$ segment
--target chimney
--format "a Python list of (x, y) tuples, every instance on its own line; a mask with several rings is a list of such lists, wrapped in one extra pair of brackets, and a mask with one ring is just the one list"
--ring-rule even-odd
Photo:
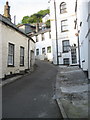
[(39, 23), (36, 23), (36, 32), (39, 32)]
[(5, 6), (4, 7), (4, 16), (10, 20), (11, 21), (10, 8), (8, 1), (7, 1)]

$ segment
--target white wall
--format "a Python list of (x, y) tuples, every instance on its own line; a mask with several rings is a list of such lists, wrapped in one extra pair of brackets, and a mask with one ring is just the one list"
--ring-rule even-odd
[[(57, 21), (57, 31), (58, 47), (58, 54), (61, 53), (62, 55), (62, 57), (59, 57), (59, 64), (63, 64), (63, 58), (70, 58), (70, 66), (72, 63), (71, 58), (71, 54), (70, 50), (68, 53), (62, 53), (62, 41), (65, 40), (69, 40), (70, 42), (71, 47), (74, 43), (78, 46), (77, 37), (76, 35), (75, 37), (75, 33), (77, 33), (77, 30), (75, 29), (74, 28), (75, 25), (74, 22), (76, 19), (75, 8), (75, 4), (76, 0), (71, 1), (67, 0), (55, 0), (56, 2), (56, 15), (57, 19), (56, 17)], [(50, 3), (50, 13), (51, 27), (51, 31), (53, 46), (53, 60), (54, 64), (57, 64), (57, 58), (56, 43), (56, 33), (55, 18), (55, 12), (54, 3), (52, 0)], [(67, 19), (68, 21), (68, 30), (70, 31), (66, 32), (61, 32), (61, 21)], [(69, 12), (62, 14), (60, 14), (60, 5), (62, 2), (66, 2), (67, 6), (67, 11)], [(78, 48), (77, 50), (77, 65), (78, 63)]]
[[(42, 39), (41, 34), (42, 33), (39, 34), (38, 32), (38, 40), (40, 41), (36, 42), (35, 46), (35, 53), (36, 59), (44, 60), (46, 58), (51, 61), (52, 61), (53, 58), (52, 53), (52, 41), (49, 37), (49, 32), (48, 31), (44, 33), (44, 38), (46, 38), (42, 41), (41, 37)], [(47, 47), (48, 47), (51, 46), (51, 53), (47, 53)], [(42, 54), (42, 48), (44, 48), (45, 46), (45, 51), (46, 55)], [(39, 54), (37, 57), (36, 53), (36, 49), (39, 49)], [(36, 36), (35, 36), (32, 38), (36, 41)]]
[(19, 27), (20, 30), (24, 32), (25, 32), (25, 25), (23, 25)]
[(50, 19), (50, 15), (48, 14), (42, 18), (43, 23), (44, 23), (48, 20)]
[[(88, 77), (90, 80), (90, 32), (89, 31), (88, 40)], [(90, 13), (90, 0), (88, 3), (88, 31), (89, 29), (90, 31), (90, 16), (89, 11)]]
[[(88, 38), (86, 38), (86, 36), (88, 32), (88, 24), (87, 20), (88, 14), (88, 0), (82, 0), (84, 1), (80, 0), (78, 2), (77, 13), (78, 27), (80, 31), (79, 36), (80, 45), (79, 43), (80, 47), (80, 57), (81, 69), (82, 67), (84, 71), (87, 71), (88, 69)], [(82, 26), (80, 26), (80, 22), (82, 22)]]

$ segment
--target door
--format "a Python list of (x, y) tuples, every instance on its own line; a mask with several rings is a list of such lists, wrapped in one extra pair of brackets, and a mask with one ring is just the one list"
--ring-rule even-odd
[(30, 57), (31, 55), (30, 60), (30, 67), (32, 67), (33, 66), (35, 61), (34, 52), (32, 49), (30, 53), (31, 53)]

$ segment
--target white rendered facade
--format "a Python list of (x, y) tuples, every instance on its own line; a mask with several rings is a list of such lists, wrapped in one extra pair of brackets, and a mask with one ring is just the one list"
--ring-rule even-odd
[(90, 80), (90, 0), (85, 0), (81, 1), (83, 0), (78, 0), (77, 3), (77, 22), (79, 33), (79, 39), (80, 53), (80, 63), (81, 67), (84, 71), (88, 71), (88, 76)]
[[(62, 64), (77, 65), (78, 63), (78, 45), (77, 36), (75, 34), (77, 33), (77, 29), (75, 27), (75, 22), (74, 22), (76, 19), (75, 6), (76, 0), (71, 1), (67, 0), (51, 0), (50, 3), (50, 12), (51, 28), (51, 36), (52, 40), (53, 54), (53, 63), (56, 64)], [(71, 48), (75, 48), (76, 53), (74, 54), (76, 54), (74, 59), (72, 61), (73, 52), (71, 55)], [(63, 9), (67, 11), (63, 12), (62, 13), (61, 7), (62, 3), (66, 9)], [(69, 45), (67, 47), (69, 48), (65, 48), (65, 44)], [(67, 50), (65, 52), (65, 49), (69, 49)], [(58, 52), (57, 50), (58, 47)], [(57, 43), (56, 42), (57, 39)], [(66, 44), (65, 42), (66, 40)], [(64, 3), (66, 4), (63, 4)], [(57, 45), (57, 48), (56, 46)]]
[(44, 23), (48, 20), (50, 19), (50, 15), (48, 14), (46, 15), (42, 18), (42, 22)]
[(51, 33), (51, 30), (49, 29), (44, 29), (46, 30), (42, 30), (32, 36), (32, 37), (34, 40), (35, 42), (36, 40), (35, 49), (35, 57), (36, 59), (45, 60), (45, 59), (51, 61), (53, 60), (52, 47)]

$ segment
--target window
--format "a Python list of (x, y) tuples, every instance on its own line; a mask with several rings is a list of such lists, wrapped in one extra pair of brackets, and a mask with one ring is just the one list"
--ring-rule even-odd
[(67, 12), (66, 3), (64, 2), (63, 1), (60, 5), (60, 13), (62, 14)]
[(36, 34), (36, 42), (38, 42), (38, 36)]
[(68, 27), (67, 20), (62, 20), (61, 23), (61, 32), (65, 32), (68, 31)]
[(72, 48), (71, 51), (72, 60), (72, 64), (73, 64), (77, 63), (77, 57), (76, 52), (76, 48)]
[(45, 48), (42, 48), (42, 54), (45, 54)]
[(44, 33), (41, 34), (42, 40), (42, 42), (45, 38), (44, 37)]
[(36, 55), (39, 55), (39, 49), (36, 49)]
[(65, 65), (69, 65), (70, 64), (69, 59), (70, 58), (64, 58), (63, 61), (64, 66)]
[(8, 66), (14, 66), (14, 44), (9, 43), (8, 48)]
[(48, 47), (47, 48), (47, 53), (51, 53), (51, 46), (50, 46)]
[(69, 44), (69, 40), (64, 40), (66, 41), (62, 41), (63, 48), (63, 52), (68, 52), (69, 50), (70, 45)]
[(20, 66), (24, 66), (24, 47), (20, 47)]

